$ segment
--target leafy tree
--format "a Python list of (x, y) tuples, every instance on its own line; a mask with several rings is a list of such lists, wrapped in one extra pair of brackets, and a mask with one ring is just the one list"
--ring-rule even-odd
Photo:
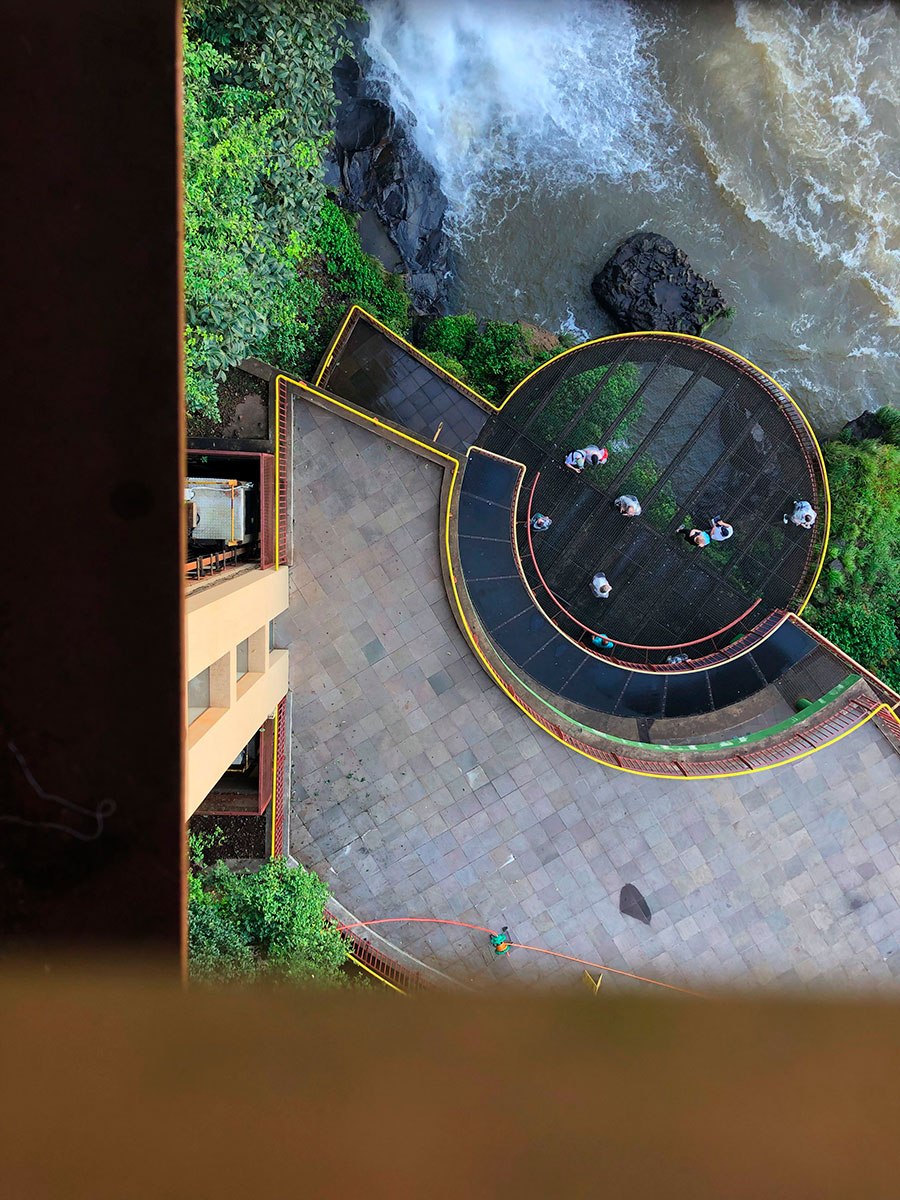
[(331, 322), (325, 330), (323, 323), (327, 315), (324, 303), (325, 292), (323, 286), (315, 279), (303, 274), (303, 267), (298, 265), (290, 281), (275, 294), (269, 319), (269, 329), (266, 335), (255, 347), (255, 354), (265, 361), (275, 364), (283, 370), (308, 375), (331, 336)]
[(335, 107), (330, 68), (348, 45), (340, 34), (347, 21), (361, 14), (349, 0), (210, 0), (192, 5), (184, 17), (184, 68), (185, 260), (187, 396), (189, 411), (216, 416), (216, 381), (266, 337), (296, 273), (296, 255), (291, 253), (292, 239), (318, 216), (324, 197), (322, 159)]

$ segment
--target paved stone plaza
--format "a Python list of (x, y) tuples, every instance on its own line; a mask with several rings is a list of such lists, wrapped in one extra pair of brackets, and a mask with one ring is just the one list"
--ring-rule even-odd
[[(290, 610), (279, 619), (279, 642), (290, 645), (293, 701), (292, 853), (326, 879), (337, 898), (360, 918), (434, 916), (510, 930), (515, 940), (670, 981), (844, 985), (889, 982), (900, 974), (900, 758), (871, 724), (804, 760), (769, 772), (720, 780), (674, 781), (636, 777), (595, 764), (558, 743), (523, 715), (486, 675), (453, 620), (440, 573), (437, 526), (441, 468), (300, 400), (295, 405), (294, 561)], [(411, 924), (380, 927), (393, 942), (462, 981), (535, 978), (577, 984), (581, 967), (522, 950), (495, 962), (485, 935), (448, 926)], [(618, 913), (618, 895), (625, 882), (641, 889), (654, 913), (649, 928)], [(627, 986), (608, 975), (603, 987)]]

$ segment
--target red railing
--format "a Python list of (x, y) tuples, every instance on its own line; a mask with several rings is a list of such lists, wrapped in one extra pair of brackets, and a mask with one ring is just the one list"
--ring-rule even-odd
[(277, 561), (280, 566), (288, 565), (291, 560), (291, 541), (289, 523), (289, 506), (288, 502), (290, 483), (288, 476), (289, 418), (290, 411), (287, 384), (283, 378), (279, 378), (277, 385), (276, 408), (277, 436), (276, 434), (278, 491), (277, 498), (278, 530)]
[(265, 569), (275, 564), (275, 526), (276, 482), (275, 459), (272, 454), (260, 454), (260, 547), (261, 567)]
[[(798, 410), (778, 385), (752, 364), (724, 348), (707, 342), (704, 347), (708, 353), (726, 362), (762, 387), (778, 406), (794, 432), (806, 462), (814, 494), (809, 498), (818, 515), (818, 520), (809, 540), (801, 584), (810, 576), (810, 567), (816, 563), (823, 551), (830, 520), (830, 504), (818, 447), (810, 430)], [(798, 584), (792, 602), (786, 607), (793, 608), (796, 603), (805, 603), (807, 587)]]
[(324, 915), (327, 923), (339, 928), (341, 936), (353, 956), (377, 975), (405, 991), (417, 991), (426, 990), (429, 986), (419, 974), (405, 967), (375, 947), (355, 930), (342, 928), (343, 923), (326, 910)]
[(900, 718), (892, 707), (883, 708), (881, 702), (866, 696), (861, 696), (860, 700), (874, 715), (875, 724), (887, 738), (895, 751), (900, 753)]
[[(645, 645), (616, 641), (617, 658), (611, 658), (587, 647), (586, 651), (593, 656), (617, 666), (640, 664), (641, 670), (660, 673), (672, 673), (694, 671), (725, 662), (745, 652), (771, 634), (786, 617), (786, 612), (774, 610), (753, 628), (725, 648), (714, 650), (701, 657), (691, 658), (681, 664), (648, 662), (649, 652), (690, 648), (708, 642), (715, 646), (716, 639), (728, 632), (747, 618), (762, 601), (758, 598), (741, 615), (719, 630), (694, 640), (668, 645)], [(533, 499), (540, 472), (536, 472), (529, 496), (525, 519), (525, 525), (530, 562), (543, 589), (559, 610), (583, 633), (600, 636), (600, 631), (588, 627), (571, 613), (556, 596), (544, 579), (535, 555), (531, 530)], [(512, 534), (523, 579), (528, 586), (521, 569), (522, 555), (518, 548), (518, 531), (513, 509)], [(622, 648), (630, 650), (644, 650), (646, 654), (629, 658), (618, 652)], [(560, 632), (564, 632), (557, 619), (545, 612), (546, 617)]]
[(275, 720), (276, 730), (274, 753), (272, 828), (272, 858), (278, 858), (284, 853), (285, 789), (285, 745), (287, 697), (284, 697), (279, 703)]
[(599, 762), (633, 772), (661, 777), (689, 778), (749, 772), (783, 764), (798, 756), (819, 748), (871, 715), (873, 709), (858, 696), (849, 701), (836, 713), (816, 725), (787, 737), (784, 741), (766, 749), (745, 749), (723, 758), (697, 761), (676, 759), (648, 760), (630, 757), (618, 752), (603, 750), (579, 740), (542, 716), (524, 701), (507, 685), (506, 689), (515, 700), (534, 720), (564, 743)]

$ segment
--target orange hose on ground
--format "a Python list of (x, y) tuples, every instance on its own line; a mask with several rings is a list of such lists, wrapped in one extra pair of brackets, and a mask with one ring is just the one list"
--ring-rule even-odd
[[(511, 947), (542, 953), (608, 972), (624, 976), (638, 981), (645, 982), (697, 998), (707, 998), (701, 993), (626, 971), (546, 949), (517, 943), (510, 943)], [(467, 928), (490, 934), (495, 933), (491, 929), (473, 924), (447, 919), (424, 917), (377, 918), (369, 921), (359, 921), (338, 926), (339, 931), (385, 923), (407, 922), (412, 923), (442, 923)]]

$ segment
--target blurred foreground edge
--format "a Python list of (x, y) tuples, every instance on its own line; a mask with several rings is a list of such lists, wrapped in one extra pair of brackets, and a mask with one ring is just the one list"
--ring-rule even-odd
[(54, 957), (62, 947), (99, 950), (123, 947), (164, 957), (179, 972), (183, 915), (182, 517), (180, 500), (184, 455), (180, 206), (180, 13), (166, 0), (72, 0), (44, 3), (10, 0), (3, 25), (11, 53), (2, 75), (8, 178), (2, 194), (5, 240), (5, 396), (6, 566), (0, 609), (0, 953), (21, 949)]
[(402, 998), (392, 993), (255, 988), (185, 994), (147, 971), (8, 974), (0, 981), (0, 1028), (4, 1030), (0, 1178), (3, 1197), (87, 1200), (257, 1194), (360, 1196), (684, 1197), (693, 1200), (758, 1200), (763, 1197), (867, 1199), (897, 1197), (900, 1045), (896, 1006), (871, 1002), (736, 998), (709, 1001), (570, 993)]

